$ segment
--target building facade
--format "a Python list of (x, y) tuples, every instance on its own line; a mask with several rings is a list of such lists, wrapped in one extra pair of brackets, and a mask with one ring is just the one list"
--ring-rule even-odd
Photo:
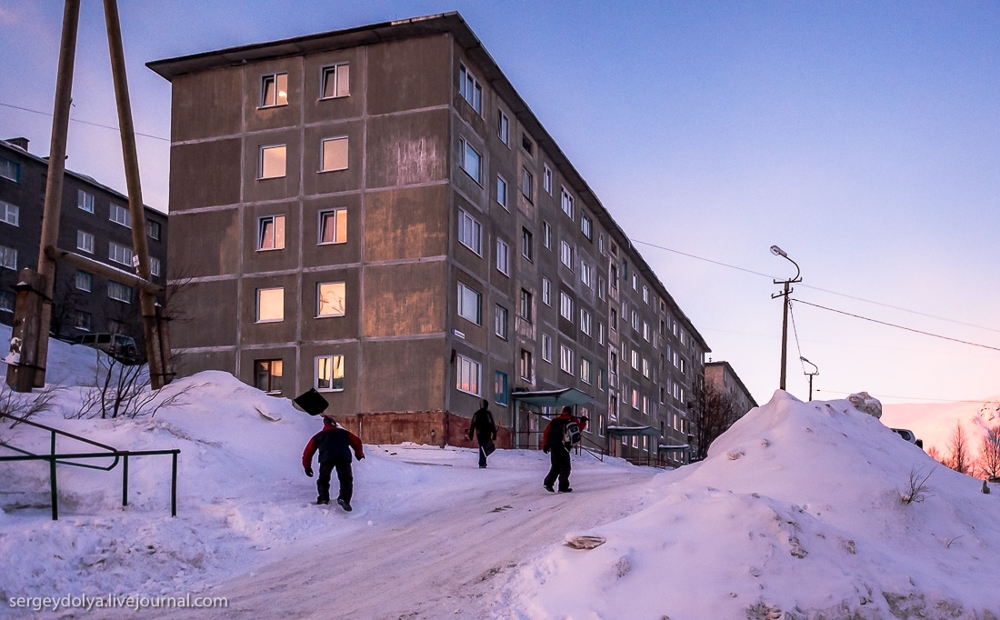
[[(685, 397), (695, 376), (701, 376), (706, 343), (458, 14), (450, 13), (152, 62), (149, 67), (172, 82), (172, 112), (170, 281), (186, 285), (180, 311), (191, 320), (173, 323), (171, 337), (180, 374), (220, 368), (268, 392), (292, 396), (313, 387), (326, 395), (332, 415), (354, 417), (366, 441), (454, 442), (483, 397), (517, 446), (536, 445), (543, 419), (514, 407), (516, 392), (573, 387), (588, 395), (589, 440), (603, 445), (608, 425), (640, 424), (659, 428), (672, 445), (686, 439)], [(656, 451), (656, 442), (637, 438), (616, 445), (623, 455)], [(216, 321), (221, 309), (234, 320)]]
[(704, 364), (705, 381), (714, 386), (716, 390), (728, 395), (736, 407), (739, 418), (758, 405), (731, 365), (727, 361), (711, 362)]
[[(47, 159), (28, 153), (29, 141), (24, 138), (0, 140), (0, 295), (0, 322), (12, 324), (16, 294), (14, 289), (21, 268), (37, 269), (48, 167)], [(66, 170), (63, 182), (58, 247), (134, 274), (131, 223), (127, 197), (87, 176)], [(69, 339), (87, 333), (122, 333), (141, 340), (142, 333), (137, 291), (131, 287), (94, 273), (64, 264), (57, 264), (54, 286), (51, 333), (60, 338)], [(166, 285), (167, 215), (146, 206), (145, 217), (153, 281), (162, 286)]]

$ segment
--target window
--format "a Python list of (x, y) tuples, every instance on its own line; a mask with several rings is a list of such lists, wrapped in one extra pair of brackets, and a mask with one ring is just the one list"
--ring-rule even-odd
[(270, 394), (280, 394), (282, 391), (282, 378), (283, 364), (281, 359), (274, 359), (272, 360), (255, 360), (254, 364), (255, 374), (255, 386), (260, 390)]
[(581, 231), (587, 239), (592, 241), (593, 235), (593, 222), (589, 215), (581, 210)]
[(257, 289), (257, 296), (256, 323), (273, 322), (278, 322), (283, 321), (283, 287)]
[(315, 357), (315, 376), (314, 389), (321, 391), (342, 391), (344, 388), (344, 355), (324, 355)]
[(499, 175), (497, 176), (496, 195), (496, 201), (507, 210), (508, 194), (508, 189), (507, 182)]
[(480, 395), (481, 373), (481, 364), (460, 354), (456, 358), (457, 369), (456, 376), (456, 388), (460, 391), (475, 395)]
[(317, 283), (317, 303), (316, 318), (344, 316), (346, 307), (346, 282)]
[(93, 288), (93, 275), (88, 272), (81, 270), (77, 270), (75, 278), (75, 288), (82, 291), (88, 292), (92, 292)]
[(161, 276), (161, 264), (160, 260), (154, 257), (150, 257), (150, 272), (152, 276)]
[(552, 359), (552, 341), (551, 337), (547, 334), (543, 333), (541, 339), (541, 354), (543, 361), (551, 363)]
[(548, 279), (543, 277), (542, 280), (542, 300), (544, 304), (550, 307), (552, 306), (551, 297), (551, 283)]
[(679, 360), (680, 364), (679, 368), (682, 375), (686, 376), (686, 360), (682, 358)]
[(649, 291), (648, 287), (644, 284), (642, 287), (642, 295), (643, 301), (647, 304), (649, 304)]
[(467, 247), (478, 255), (482, 257), (481, 232), (481, 226), (479, 222), (463, 209), (459, 209), (458, 227), (459, 225), (458, 236), (459, 242)]
[(638, 292), (638, 281), (637, 274), (633, 271), (632, 278), (632, 286), (634, 291)]
[(532, 382), (532, 355), (530, 351), (522, 349), (520, 353), (520, 362), (519, 367), (520, 377), (528, 382)]
[(566, 345), (560, 344), (560, 370), (572, 375), (574, 372), (574, 359), (573, 351)]
[(133, 294), (133, 289), (126, 285), (113, 281), (108, 281), (108, 297), (115, 300), (130, 304), (132, 302)]
[(563, 187), (561, 193), (561, 207), (565, 214), (571, 219), (573, 219), (574, 204), (574, 200), (565, 187)]
[(562, 291), (560, 293), (560, 315), (564, 318), (572, 322), (573, 320), (573, 300), (566, 292)]
[(581, 358), (580, 374), (580, 378), (584, 383), (588, 384), (592, 384), (592, 365), (591, 361), (585, 358)]
[(509, 247), (507, 243), (497, 238), (496, 247), (496, 262), (497, 270), (506, 276), (510, 276), (510, 262)]
[(631, 315), (631, 324), (634, 330), (639, 331), (639, 316), (637, 311), (632, 310)]
[(543, 243), (546, 248), (550, 250), (552, 249), (552, 228), (548, 223), (543, 221)]
[(17, 257), (18, 253), (16, 249), (0, 245), (0, 268), (4, 268), (16, 271), (17, 269)]
[(508, 378), (506, 373), (499, 371), (495, 371), (494, 399), (497, 404), (505, 406), (508, 404)]
[(650, 378), (650, 364), (648, 359), (642, 358), (642, 373), (645, 378)]
[(83, 331), (91, 331), (92, 327), (92, 316), (90, 313), (83, 311), (76, 311), (73, 318), (73, 328)]
[(82, 190), (78, 190), (78, 208), (90, 213), (94, 213), (94, 196)]
[(598, 245), (599, 251), (603, 256), (605, 252), (605, 237), (603, 232), (599, 234), (598, 241)]
[(128, 209), (112, 203), (110, 206), (110, 215), (109, 219), (114, 222), (131, 229), (131, 214)]
[(481, 294), (463, 283), (458, 282), (458, 315), (477, 325), (482, 325), (482, 319)]
[(597, 378), (597, 386), (599, 390), (604, 391), (606, 388), (606, 369), (602, 368), (599, 368)]
[(335, 98), (340, 97), (347, 97), (350, 93), (350, 66), (346, 63), (334, 65), (322, 68), (322, 94), (321, 99)]
[(328, 210), (319, 212), (319, 244), (335, 244), (346, 243), (347, 239), (347, 208), (340, 208), (338, 209)]
[(588, 336), (592, 336), (592, 317), (591, 313), (581, 307), (580, 316), (580, 327), (582, 332)]
[(113, 242), (109, 242), (109, 260), (121, 264), (131, 267), (133, 266), (134, 251), (130, 248)]
[(503, 340), (508, 340), (508, 310), (502, 306), (498, 305), (497, 304), (495, 312), (495, 334)]
[(643, 329), (643, 337), (648, 343), (650, 340), (650, 327), (647, 321), (642, 321)]
[(593, 267), (585, 262), (581, 261), (581, 282), (589, 288), (593, 289)]
[(19, 225), (19, 207), (6, 202), (0, 201), (0, 221), (4, 222), (13, 226), (18, 227)]
[(635, 370), (639, 370), (639, 365), (640, 361), (638, 349), (633, 348), (631, 351), (631, 367)]
[(93, 254), (94, 250), (94, 238), (93, 234), (78, 230), (77, 235), (77, 249)]
[(321, 143), (321, 155), (320, 172), (346, 170), (348, 167), (349, 141), (348, 137), (343, 136), (339, 137), (323, 139)]
[(259, 107), (263, 108), (267, 107), (287, 105), (287, 73), (280, 73), (262, 76), (261, 99)]
[(543, 187), (546, 192), (550, 195), (552, 194), (553, 180), (553, 175), (551, 170), (548, 165), (544, 165), (543, 172)]
[(509, 146), (509, 119), (502, 110), (498, 110), (497, 127), (498, 136), (504, 144)]
[(460, 144), (459, 163), (461, 168), (474, 180), (481, 184), (482, 157), (464, 138), (460, 138)]
[(522, 256), (528, 260), (533, 262), (533, 234), (526, 228), (522, 228)]
[(532, 294), (525, 289), (521, 289), (520, 298), (520, 305), (519, 314), (521, 318), (525, 319), (528, 323), (532, 323)]
[(598, 325), (598, 344), (603, 345), (605, 344), (605, 337), (606, 337), (604, 324), (599, 322)]
[(258, 221), (258, 250), (270, 250), (283, 249), (285, 246), (285, 215), (262, 216)]
[(158, 222), (150, 220), (146, 220), (146, 233), (149, 238), (156, 240), (161, 240), (161, 224)]
[[(639, 409), (639, 394), (638, 390), (631, 390), (631, 404), (634, 409)], [(633, 442), (635, 439), (633, 436)]]
[(598, 288), (597, 290), (599, 299), (604, 300), (606, 299), (606, 282), (603, 276), (598, 276)]
[(610, 265), (609, 270), (609, 276), (611, 287), (613, 291), (617, 291), (618, 287), (618, 271), (616, 265)]
[(0, 177), (8, 179), (16, 183), (19, 183), (20, 171), (20, 164), (17, 163), (2, 157), (0, 157)]
[(564, 240), (560, 240), (560, 260), (565, 266), (571, 270), (573, 270), (573, 249), (571, 245)]
[(613, 331), (618, 329), (618, 314), (616, 309), (612, 308), (611, 307), (609, 317), (610, 327)]
[(286, 173), (286, 145), (276, 145), (274, 146), (266, 146), (260, 148), (260, 158), (258, 174), (258, 179), (267, 179), (284, 177)]
[(522, 147), (529, 156), (533, 155), (533, 144), (530, 138), (526, 135), (522, 133)]
[(522, 168), (521, 187), (521, 193), (527, 198), (529, 202), (533, 202), (533, 176), (531, 172), (529, 172), (527, 168)]
[(466, 67), (460, 65), (460, 81), (459, 88), (460, 94), (473, 108), (478, 114), (482, 115), (482, 88), (478, 81)]

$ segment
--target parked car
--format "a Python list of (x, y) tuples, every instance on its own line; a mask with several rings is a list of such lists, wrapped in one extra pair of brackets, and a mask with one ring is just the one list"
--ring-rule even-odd
[(132, 337), (119, 334), (101, 333), (87, 334), (78, 336), (73, 339), (73, 344), (81, 344), (104, 352), (118, 361), (127, 364), (134, 364), (139, 362), (139, 350), (135, 341)]
[(910, 430), (906, 429), (892, 428), (891, 430), (895, 433), (900, 436), (905, 440), (923, 449), (923, 443), (922, 439), (916, 438), (914, 433)]

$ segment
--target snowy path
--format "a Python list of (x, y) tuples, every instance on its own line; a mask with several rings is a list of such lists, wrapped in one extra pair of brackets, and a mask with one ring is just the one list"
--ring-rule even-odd
[[(349, 515), (332, 508), (328, 515), (334, 528), (347, 521), (356, 526), (353, 532), (318, 533), (314, 541), (284, 550), (283, 557), (211, 589), (211, 595), (229, 597), (229, 610), (213, 610), (213, 617), (226, 618), (249, 617), (270, 610), (277, 616), (288, 618), (331, 617), (378, 619), (487, 618), (505, 573), (549, 545), (561, 542), (567, 532), (586, 529), (627, 515), (641, 507), (646, 484), (658, 470), (587, 462), (588, 457), (574, 457), (573, 494), (550, 494), (540, 486), (545, 468), (504, 470), (502, 459), (492, 458), (489, 470), (477, 470), (472, 452), (464, 451), (452, 467), (456, 480), (444, 488), (439, 497), (426, 497), (433, 489), (413, 488), (413, 497), (397, 498), (398, 508), (385, 522), (385, 512), (363, 505), (364, 487), (359, 485), (355, 511)], [(195, 609), (190, 616), (204, 617)], [(185, 617), (175, 612), (170, 617)]]

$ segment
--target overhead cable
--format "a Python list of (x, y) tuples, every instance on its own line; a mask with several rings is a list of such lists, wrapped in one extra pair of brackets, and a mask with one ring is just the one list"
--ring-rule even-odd
[[(71, 122), (79, 123), (107, 129), (115, 131), (120, 133), (120, 128), (108, 125), (71, 118)], [(52, 116), (52, 113), (45, 112), (1, 102), (0, 105), (1, 106), (47, 116)], [(138, 136), (169, 142), (169, 139), (149, 134), (138, 132), (133, 132)]]

